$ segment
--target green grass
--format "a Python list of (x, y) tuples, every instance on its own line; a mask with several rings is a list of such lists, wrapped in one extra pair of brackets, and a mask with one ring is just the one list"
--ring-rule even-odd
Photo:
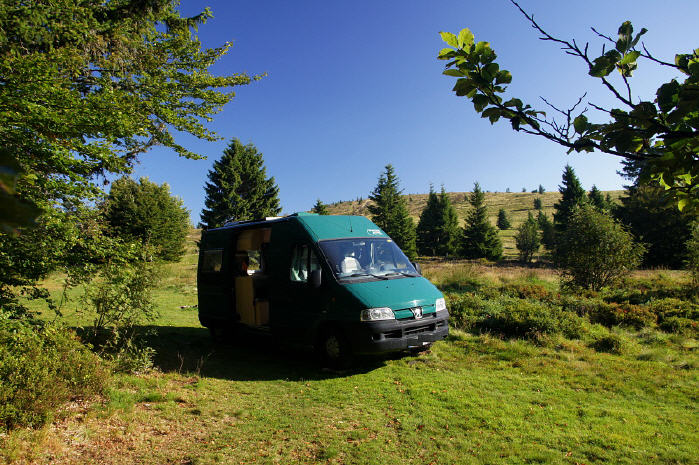
[[(104, 398), (69, 405), (63, 419), (38, 431), (16, 430), (1, 439), (0, 459), (13, 463), (142, 463), (146, 464), (279, 463), (375, 464), (592, 463), (695, 463), (699, 453), (697, 394), (699, 390), (697, 340), (689, 335), (663, 333), (656, 327), (636, 329), (586, 324), (584, 338), (567, 339), (557, 333), (529, 339), (510, 339), (458, 331), (420, 356), (367, 359), (348, 372), (337, 373), (319, 369), (310, 353), (276, 345), (275, 341), (241, 335), (216, 345), (197, 321), (195, 286), (193, 271), (196, 258), (192, 248), (181, 265), (174, 265), (156, 295), (160, 316), (151, 326), (150, 344), (156, 349), (155, 370), (143, 375), (116, 374)], [(549, 269), (434, 260), (424, 263), (425, 274), (451, 293), (475, 293), (487, 300), (526, 298), (532, 300), (558, 294), (557, 274)], [(689, 280), (684, 272), (638, 272), (625, 288), (609, 294), (616, 300), (640, 301), (677, 293)], [(82, 325), (79, 312), (64, 317)]]

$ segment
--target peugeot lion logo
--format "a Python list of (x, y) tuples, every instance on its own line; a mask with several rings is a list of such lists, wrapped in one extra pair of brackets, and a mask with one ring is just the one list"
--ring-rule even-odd
[(411, 308), (411, 310), (416, 320), (417, 319), (421, 319), (423, 316), (423, 310), (421, 306), (419, 306), (417, 307)]

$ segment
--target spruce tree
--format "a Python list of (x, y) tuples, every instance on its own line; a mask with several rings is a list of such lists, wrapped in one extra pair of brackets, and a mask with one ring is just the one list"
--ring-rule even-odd
[(463, 256), (467, 258), (486, 258), (490, 260), (498, 260), (502, 255), (502, 244), (495, 228), (489, 223), (487, 215), (487, 208), (484, 203), (485, 195), (481, 190), (479, 184), (476, 182), (469, 199), (472, 209), (468, 214), (466, 224), (463, 233), (461, 252)]
[(609, 207), (603, 196), (601, 191), (594, 184), (588, 194), (589, 203), (600, 211), (605, 211), (609, 210)]
[(499, 213), (498, 211), (497, 227), (501, 230), (503, 230), (510, 229), (511, 225), (510, 221), (504, 209), (505, 208), (500, 208)]
[(260, 219), (269, 216), (276, 216), (281, 212), (278, 195), (278, 188), (273, 177), (267, 178), (262, 153), (258, 152), (253, 144), (243, 145), (239, 140), (234, 138), (225, 150), (221, 159), (215, 162), (213, 168), (208, 174), (208, 181), (205, 185), (206, 198), (205, 207), (202, 212), (200, 226), (207, 229), (222, 226), (228, 221), (238, 221)]
[(545, 213), (540, 210), (536, 219), (538, 228), (541, 232), (541, 242), (547, 250), (552, 250), (555, 244), (555, 232), (554, 225)]
[(519, 226), (517, 234), (515, 237), (516, 246), (519, 252), (519, 256), (520, 260), (526, 263), (530, 263), (534, 255), (539, 250), (541, 243), (539, 235), (537, 222), (529, 211), (527, 220)]
[(460, 234), (460, 229), (458, 223), (458, 216), (445, 190), (444, 186), (442, 186), (439, 199), (440, 203), (439, 244), (437, 252), (442, 256), (446, 256), (457, 253), (458, 248), (458, 241)]
[(536, 197), (533, 202), (534, 204), (534, 208), (537, 210), (542, 210), (542, 201), (540, 197)]
[(314, 213), (321, 215), (329, 215), (329, 212), (326, 205), (319, 199), (318, 198), (316, 202), (310, 211)]
[(554, 206), (555, 209), (553, 222), (557, 233), (562, 233), (566, 229), (570, 217), (576, 206), (586, 203), (586, 193), (582, 186), (573, 169), (570, 165), (566, 165), (562, 178), (562, 184), (559, 188), (559, 192), (562, 194), (562, 198)]
[(538, 192), (539, 194), (543, 194), (545, 191), (544, 187), (540, 184), (538, 188)]
[(439, 224), (440, 216), (440, 201), (431, 183), (428, 196), (427, 203), (420, 216), (416, 231), (417, 239), (417, 249), (419, 254), (433, 256), (437, 256), (438, 237), (438, 233), (437, 229)]
[(372, 221), (387, 233), (412, 261), (417, 257), (416, 236), (415, 225), (408, 212), (405, 199), (401, 196), (402, 190), (399, 189), (399, 182), (392, 165), (388, 164), (385, 168), (385, 172), (380, 175), (377, 185), (368, 198), (373, 201), (373, 205), (368, 206), (369, 211), (372, 215)]

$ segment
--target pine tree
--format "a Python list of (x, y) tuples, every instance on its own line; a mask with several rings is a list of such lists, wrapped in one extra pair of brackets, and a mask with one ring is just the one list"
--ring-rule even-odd
[(503, 230), (510, 229), (511, 225), (510, 221), (504, 209), (505, 208), (501, 208), (498, 213), (497, 226), (500, 230)]
[(329, 215), (329, 212), (326, 205), (319, 199), (318, 198), (314, 206), (312, 207), (311, 212), (314, 213), (321, 215)]
[(543, 194), (545, 191), (544, 187), (540, 184), (538, 188), (538, 192), (539, 194)]
[(566, 165), (562, 178), (562, 184), (559, 188), (559, 192), (562, 194), (562, 198), (554, 206), (554, 225), (557, 233), (564, 232), (567, 226), (570, 216), (575, 208), (580, 205), (586, 203), (586, 194), (582, 186), (573, 169), (570, 165)]
[(481, 190), (479, 184), (476, 182), (469, 199), (472, 209), (469, 213), (463, 233), (462, 244), (462, 255), (467, 258), (486, 258), (490, 260), (498, 260), (502, 255), (502, 244), (495, 228), (489, 223), (487, 215), (487, 208), (484, 203), (485, 195)]
[(430, 188), (427, 203), (420, 216), (416, 231), (417, 237), (417, 249), (419, 254), (433, 256), (437, 256), (438, 240), (438, 234), (437, 229), (439, 225), (440, 215), (440, 203), (439, 198), (430, 183)]
[(588, 199), (591, 205), (598, 209), (600, 211), (605, 211), (609, 210), (609, 207), (603, 196), (601, 191), (594, 184), (588, 194)]
[(457, 253), (458, 247), (458, 241), (460, 234), (460, 229), (458, 223), (458, 216), (444, 187), (442, 185), (439, 199), (440, 203), (440, 212), (441, 214), (439, 226), (439, 238), (440, 236), (439, 246), (437, 251), (440, 256), (447, 256)]
[(555, 244), (555, 232), (554, 225), (545, 213), (540, 210), (536, 219), (538, 228), (541, 232), (541, 242), (547, 250), (552, 250)]
[(527, 220), (519, 226), (517, 234), (515, 237), (516, 246), (519, 252), (519, 256), (520, 260), (527, 263), (531, 262), (534, 255), (539, 250), (541, 243), (539, 235), (537, 222), (529, 211)]
[(405, 199), (400, 196), (402, 192), (399, 188), (399, 181), (391, 164), (385, 166), (385, 172), (380, 175), (377, 185), (368, 198), (375, 203), (367, 208), (372, 215), (372, 221), (387, 233), (411, 260), (417, 257), (415, 225), (408, 212)]
[(239, 221), (263, 218), (269, 216), (276, 216), (281, 212), (278, 195), (278, 188), (273, 177), (267, 178), (262, 153), (258, 152), (253, 144), (244, 145), (237, 139), (233, 139), (230, 144), (225, 150), (221, 159), (215, 162), (213, 168), (208, 174), (209, 181), (205, 184), (206, 197), (205, 202), (205, 207), (202, 212), (200, 226), (207, 229), (222, 226), (228, 221)]

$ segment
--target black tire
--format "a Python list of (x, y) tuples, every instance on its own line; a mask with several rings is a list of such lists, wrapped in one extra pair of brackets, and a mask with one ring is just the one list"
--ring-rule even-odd
[(351, 348), (347, 339), (341, 331), (334, 329), (327, 329), (322, 333), (316, 348), (320, 356), (321, 362), (325, 368), (337, 369), (345, 369), (350, 367), (353, 361), (353, 356)]

